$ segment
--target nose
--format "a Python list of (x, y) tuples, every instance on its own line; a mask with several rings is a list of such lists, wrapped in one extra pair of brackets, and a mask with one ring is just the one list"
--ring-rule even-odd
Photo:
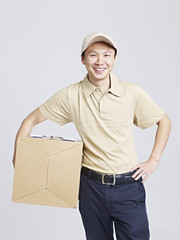
[(103, 61), (102, 56), (98, 56), (96, 61), (96, 65), (97, 64), (99, 65), (103, 63)]

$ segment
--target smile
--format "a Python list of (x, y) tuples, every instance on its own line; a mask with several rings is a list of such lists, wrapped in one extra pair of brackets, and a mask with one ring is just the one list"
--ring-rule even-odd
[(98, 73), (102, 73), (107, 69), (105, 68), (94, 68), (95, 72)]

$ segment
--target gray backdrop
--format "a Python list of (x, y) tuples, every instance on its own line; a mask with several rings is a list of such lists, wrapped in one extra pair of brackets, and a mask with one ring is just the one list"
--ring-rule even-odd
[[(11, 163), (13, 152), (14, 139), (17, 131), (23, 119), (32, 111), (58, 90), (72, 83), (82, 80), (86, 72), (85, 68), (80, 61), (80, 52), (82, 40), (88, 33), (95, 31), (103, 31), (113, 36), (119, 48), (118, 59), (114, 68), (113, 72), (118, 78), (138, 84), (151, 95), (154, 100), (164, 109), (171, 118), (173, 126), (170, 138), (157, 169), (145, 184), (147, 193), (147, 203), (151, 232), (151, 240), (178, 240), (180, 233), (179, 204), (180, 200), (179, 191), (179, 148), (178, 140), (180, 131), (179, 126), (180, 115), (179, 106), (179, 84), (180, 44), (179, 21), (180, 4), (178, 0), (111, 0), (76, 0), (30, 0), (0, 0), (0, 64), (1, 68), (0, 75), (1, 142), (0, 193), (0, 238), (4, 240), (74, 239), (81, 240), (86, 238), (78, 210), (12, 203), (11, 201), (14, 170)], [(147, 161), (152, 149), (156, 126), (144, 130), (134, 127), (137, 151), (140, 161)], [(73, 123), (60, 127), (52, 122), (48, 121), (34, 127), (32, 134), (56, 135), (80, 139)]]

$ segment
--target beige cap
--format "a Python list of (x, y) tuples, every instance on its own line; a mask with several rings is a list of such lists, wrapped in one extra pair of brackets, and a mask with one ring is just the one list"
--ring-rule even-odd
[(81, 54), (91, 45), (96, 42), (97, 42), (101, 41), (109, 44), (117, 50), (116, 44), (115, 43), (112, 37), (107, 35), (108, 34), (105, 34), (101, 32), (94, 32), (92, 33), (91, 33), (84, 38), (83, 41), (82, 45)]

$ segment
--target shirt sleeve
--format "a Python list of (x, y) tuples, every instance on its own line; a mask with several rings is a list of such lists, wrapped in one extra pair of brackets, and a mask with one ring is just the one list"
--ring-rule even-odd
[(145, 129), (157, 123), (163, 117), (165, 113), (163, 109), (161, 109), (161, 107), (152, 100), (152, 99), (141, 87), (137, 86), (136, 85), (135, 96), (135, 103), (134, 120), (134, 124), (139, 127), (143, 129)]
[(43, 104), (39, 106), (39, 108), (41, 112), (46, 118), (55, 122), (62, 126), (72, 121), (71, 118), (69, 104), (68, 97), (67, 88), (63, 88), (65, 89), (62, 89), (56, 93), (44, 103)]

